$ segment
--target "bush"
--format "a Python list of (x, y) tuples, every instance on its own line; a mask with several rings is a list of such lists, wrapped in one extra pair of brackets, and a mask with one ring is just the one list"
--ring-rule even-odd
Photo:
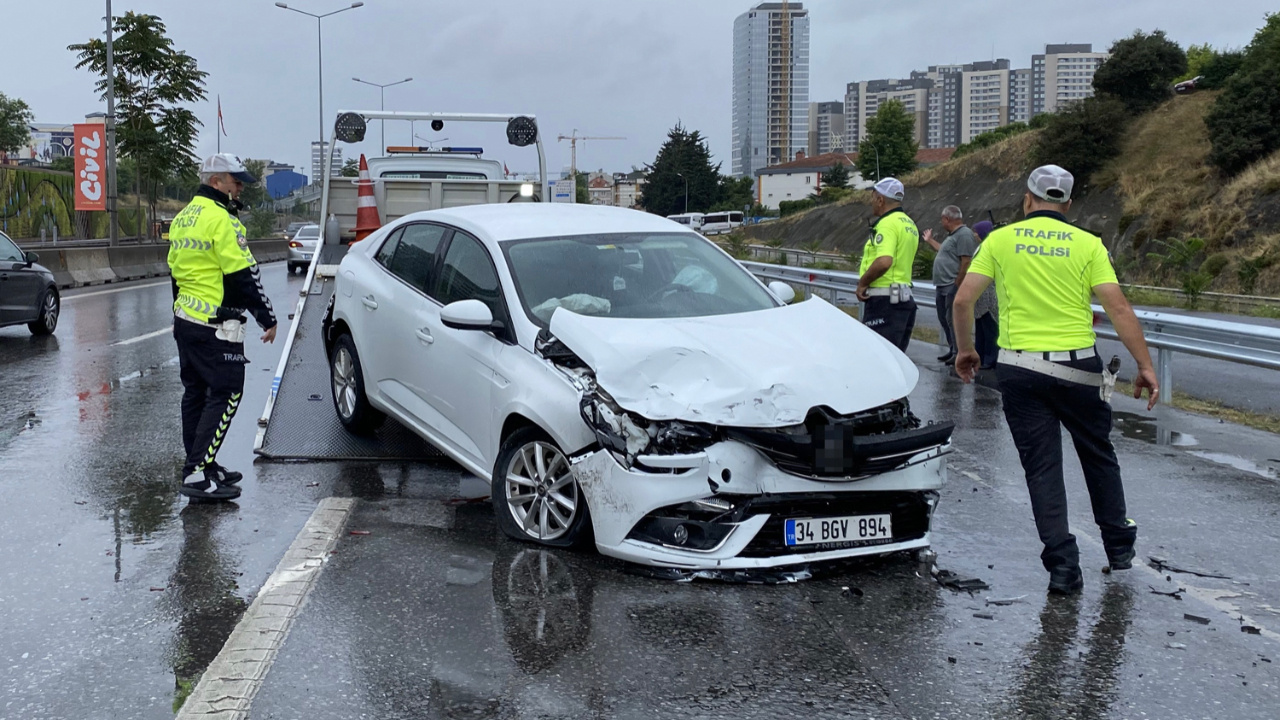
[(1268, 15), (1267, 23), (1257, 32), (1240, 59), (1238, 69), (1227, 78), (1223, 90), (1205, 120), (1212, 146), (1209, 157), (1210, 162), (1229, 175), (1234, 175), (1280, 147), (1280, 84), (1276, 79), (1280, 69), (1280, 14)]
[(785, 217), (789, 215), (810, 209), (816, 206), (816, 202), (811, 199), (802, 199), (804, 200), (786, 201), (779, 202), (779, 212), (781, 217)]
[(999, 128), (979, 134), (969, 141), (958, 146), (952, 157), (960, 157), (977, 150), (991, 146), (1003, 140), (1030, 130), (1031, 126), (1021, 122), (1014, 122)]
[(1244, 53), (1239, 51), (1223, 51), (1215, 54), (1203, 64), (1200, 73), (1203, 79), (1196, 85), (1198, 89), (1222, 89), (1226, 83), (1240, 68), (1243, 62)]
[(1218, 277), (1225, 269), (1229, 263), (1229, 259), (1224, 253), (1216, 253), (1207, 257), (1200, 267), (1200, 272), (1205, 274), (1212, 278)]
[(1037, 164), (1058, 164), (1074, 174), (1078, 186), (1087, 182), (1091, 175), (1119, 153), (1122, 139), (1130, 118), (1122, 102), (1110, 96), (1095, 96), (1073, 104), (1053, 115), (1046, 115), (1045, 130), (1038, 138), (1033, 154)]
[(276, 217), (275, 213), (269, 210), (256, 209), (252, 211), (246, 224), (246, 228), (249, 238), (254, 239), (262, 239), (271, 236), (274, 232)]
[(1131, 37), (1116, 41), (1110, 49), (1111, 57), (1100, 65), (1093, 78), (1093, 87), (1097, 93), (1111, 95), (1119, 99), (1132, 113), (1140, 113), (1155, 107), (1172, 96), (1172, 81), (1187, 71), (1187, 56), (1181, 47), (1166, 37), (1163, 31), (1157, 30), (1149, 35), (1137, 30)]

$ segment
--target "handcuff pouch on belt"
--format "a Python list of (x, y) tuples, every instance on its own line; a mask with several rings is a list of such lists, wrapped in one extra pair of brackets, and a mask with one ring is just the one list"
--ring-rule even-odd
[(245, 323), (237, 319), (228, 319), (217, 325), (215, 334), (218, 339), (233, 343), (243, 343), (246, 335)]

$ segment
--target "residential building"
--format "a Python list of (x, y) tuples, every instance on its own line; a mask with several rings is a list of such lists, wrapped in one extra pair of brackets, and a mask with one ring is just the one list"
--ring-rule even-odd
[[(802, 200), (820, 191), (822, 187), (821, 176), (839, 163), (847, 164), (849, 171), (848, 187), (863, 189), (873, 186), (875, 178), (864, 179), (856, 167), (858, 154), (854, 152), (835, 152), (817, 156), (807, 156), (801, 155), (791, 162), (760, 169), (756, 177), (756, 193), (757, 203), (774, 210), (778, 210), (781, 202)], [(954, 152), (954, 148), (922, 149), (917, 153), (916, 160), (919, 167), (928, 167), (947, 161)]]
[(845, 131), (844, 104), (838, 101), (810, 103), (808, 114), (808, 144), (807, 155), (812, 156), (822, 155), (838, 150), (846, 150), (843, 138)]
[(977, 62), (965, 65), (960, 74), (960, 103), (958, 139), (960, 143), (968, 142), (978, 135), (995, 129), (1009, 123), (1010, 63), (1006, 58), (992, 61)]
[[(312, 141), (311, 146), (311, 158), (312, 180), (318, 183), (323, 180), (323, 169), (324, 157), (328, 154), (329, 142)], [(341, 147), (336, 147), (333, 152), (333, 157), (330, 169), (330, 176), (339, 176), (343, 164)]]
[(850, 171), (850, 186), (861, 188), (869, 187), (871, 183), (864, 181), (855, 168), (857, 153), (831, 153), (815, 156), (804, 156), (802, 152), (795, 160), (756, 170), (756, 202), (772, 210), (778, 210), (781, 202), (802, 200), (821, 190), (821, 175), (829, 171), (838, 162), (847, 165)]
[(1032, 56), (1030, 96), (1030, 117), (1046, 112), (1050, 113), (1058, 111), (1063, 104), (1093, 96), (1092, 78), (1098, 67), (1109, 57), (1109, 53), (1094, 53), (1091, 44), (1046, 44), (1045, 53)]
[(893, 99), (901, 102), (907, 113), (915, 118), (915, 133), (917, 142), (924, 146), (927, 140), (928, 124), (929, 94), (936, 82), (925, 74), (914, 73), (909, 79), (884, 79), (849, 83), (846, 88), (845, 103), (845, 149), (851, 151), (855, 150), (866, 133), (866, 122), (875, 116), (880, 105)]
[(596, 205), (612, 206), (615, 204), (614, 189), (611, 176), (601, 172), (591, 173), (587, 185), (590, 203)]
[(637, 170), (629, 173), (615, 173), (613, 186), (614, 191), (613, 206), (625, 208), (638, 208), (641, 199), (646, 178), (644, 171)]
[(1009, 122), (1029, 122), (1031, 115), (1032, 79), (1032, 70), (1028, 68), (1010, 70), (1009, 81), (1009, 96), (1008, 100), (1009, 114)]
[(762, 2), (737, 17), (734, 24), (731, 173), (736, 176), (754, 176), (757, 169), (784, 162), (807, 145), (809, 90), (809, 16), (802, 3)]

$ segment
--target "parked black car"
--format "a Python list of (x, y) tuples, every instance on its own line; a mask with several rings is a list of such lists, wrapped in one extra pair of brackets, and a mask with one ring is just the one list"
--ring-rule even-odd
[(60, 296), (52, 273), (43, 266), (36, 264), (39, 258), (35, 252), (24, 252), (4, 233), (0, 232), (0, 327), (25, 323), (34, 335), (49, 335), (55, 331), (60, 313)]

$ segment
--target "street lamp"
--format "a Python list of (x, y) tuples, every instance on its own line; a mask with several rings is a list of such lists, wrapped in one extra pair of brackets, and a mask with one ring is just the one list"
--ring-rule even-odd
[[(319, 98), (318, 102), (319, 112), (318, 120), (321, 160), (321, 172), (331, 172), (331, 168), (323, 168), (326, 161), (323, 150), (325, 142), (323, 111), (323, 81), (321, 20), (326, 17), (363, 6), (364, 2), (353, 2), (350, 6), (327, 13), (318, 15), (291, 7), (283, 2), (276, 2), (275, 5), (280, 8), (293, 11), (317, 19), (318, 57), (318, 78)], [(319, 182), (320, 178), (315, 179)]]
[(871, 142), (867, 141), (867, 144), (870, 145), (875, 153), (876, 161), (876, 181), (879, 181), (881, 177), (880, 172), (880, 162), (878, 152), (878, 148)]
[[(380, 89), (380, 110), (385, 110), (385, 88), (410, 82), (414, 79), (410, 77), (399, 81), (386, 84), (380, 84), (352, 77), (353, 81), (364, 84), (376, 87)], [(385, 118), (381, 122), (381, 127), (382, 145), (385, 153), (386, 142), (385, 144)]]
[(684, 214), (688, 214), (688, 185), (687, 178), (681, 173), (677, 172), (676, 174), (684, 181)]

